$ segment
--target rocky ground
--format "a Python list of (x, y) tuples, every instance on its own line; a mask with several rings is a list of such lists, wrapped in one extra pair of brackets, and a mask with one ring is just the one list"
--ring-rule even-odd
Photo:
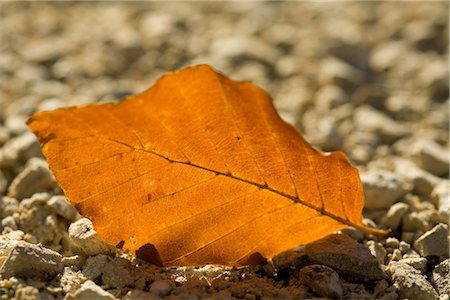
[[(448, 3), (442, 2), (371, 2), (336, 4), (327, 2), (229, 3), (96, 2), (74, 3), (50, 2), (1, 2), (0, 7), (0, 282), (0, 299), (111, 299), (115, 298), (134, 299), (266, 299), (333, 298), (356, 299), (450, 299), (450, 264), (448, 248), (449, 198), (449, 130)], [(235, 79), (250, 80), (265, 88), (273, 97), (277, 108), (283, 118), (297, 126), (315, 146), (323, 150), (342, 149), (360, 169), (365, 191), (364, 221), (373, 226), (392, 229), (392, 236), (382, 238), (367, 235), (352, 229), (279, 255), (270, 264), (239, 269), (212, 266), (164, 269), (138, 261), (103, 244), (87, 219), (81, 218), (65, 199), (50, 173), (34, 136), (27, 131), (24, 122), (33, 112), (69, 105), (116, 99), (145, 89), (162, 73), (195, 63), (208, 63)]]

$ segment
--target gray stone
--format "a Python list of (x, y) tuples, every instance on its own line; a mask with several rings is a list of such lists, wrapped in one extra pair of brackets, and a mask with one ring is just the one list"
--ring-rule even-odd
[(436, 290), (438, 291), (439, 295), (450, 295), (450, 259), (446, 259), (436, 266), (432, 272), (431, 281)]
[(425, 233), (417, 239), (414, 243), (414, 248), (420, 255), (425, 257), (430, 256), (439, 256), (448, 257), (449, 253), (448, 225), (440, 223), (431, 230)]
[(413, 185), (413, 192), (420, 195), (429, 196), (432, 191), (436, 185), (440, 183), (442, 179), (428, 172), (417, 167), (414, 163), (409, 160), (400, 157), (396, 157), (393, 161), (393, 167), (395, 172), (404, 178)]
[(361, 130), (371, 132), (377, 134), (383, 143), (390, 144), (403, 137), (407, 136), (409, 133), (406, 126), (400, 122), (394, 120), (382, 112), (370, 107), (371, 106), (363, 105), (355, 109), (354, 114), (354, 118), (356, 125)]
[(54, 196), (49, 200), (47, 204), (54, 209), (55, 212), (59, 215), (68, 220), (72, 222), (79, 218), (80, 217), (76, 209), (68, 202), (64, 196), (60, 195), (55, 195), (57, 196)]
[(84, 255), (89, 256), (100, 254), (106, 254), (110, 253), (114, 251), (114, 247), (110, 245), (103, 241), (94, 229), (92, 223), (89, 219), (83, 218), (71, 224), (68, 230), (72, 249), (75, 253)]
[(438, 295), (434, 288), (418, 270), (411, 266), (405, 263), (399, 262), (391, 261), (388, 266), (387, 271), (391, 276), (397, 289), (399, 294), (402, 299), (406, 298), (413, 299), (438, 299)]
[(26, 161), (32, 157), (40, 156), (40, 147), (38, 141), (32, 133), (27, 132), (19, 136), (13, 138), (6, 142), (0, 150), (0, 167), (11, 168)]
[(414, 158), (418, 165), (424, 169), (432, 174), (439, 176), (444, 176), (448, 174), (450, 166), (449, 161), (449, 151), (434, 141), (429, 139), (421, 139), (414, 142), (411, 152)]
[(78, 300), (90, 300), (94, 299), (103, 300), (111, 300), (116, 299), (113, 295), (104, 290), (99, 286), (94, 283), (93, 281), (89, 280), (87, 280), (87, 281), (83, 283), (81, 287), (74, 293), (73, 298), (73, 299)]
[(110, 262), (111, 258), (108, 256), (103, 254), (99, 254), (99, 255), (88, 257), (84, 266), (82, 272), (85, 277), (90, 280), (94, 280), (95, 281), (99, 279), (103, 273), (106, 264)]
[(382, 170), (371, 170), (361, 174), (361, 179), (364, 187), (365, 203), (365, 208), (369, 210), (385, 209), (389, 207), (401, 197), (407, 193), (408, 189), (399, 177), (393, 173)]
[(422, 275), (425, 275), (426, 274), (427, 262), (428, 262), (426, 258), (420, 257), (408, 257), (403, 259), (399, 262), (407, 264), (420, 271)]
[(340, 234), (333, 234), (315, 242), (306, 245), (305, 251), (308, 256), (314, 263), (326, 265), (337, 271), (341, 276), (347, 280), (357, 282), (369, 280), (374, 280), (387, 279), (386, 275), (381, 269), (376, 257), (372, 255), (369, 249), (353, 240), (348, 236)]
[(126, 286), (130, 286), (134, 283), (134, 279), (132, 275), (132, 272), (135, 267), (131, 265), (130, 261), (125, 259), (116, 257), (110, 261), (103, 267), (102, 274), (102, 282), (110, 288), (122, 288)]
[(31, 197), (33, 194), (41, 192), (50, 190), (56, 187), (56, 183), (54, 178), (52, 174), (48, 168), (48, 165), (46, 161), (40, 158), (31, 158), (27, 163), (25, 167), (14, 179), (9, 187), (8, 196), (13, 197), (20, 200), (24, 198)]
[(406, 203), (400, 202), (393, 204), (389, 209), (385, 216), (382, 218), (381, 223), (386, 226), (392, 229), (397, 229), (401, 222), (402, 218), (405, 214), (408, 211), (409, 207)]
[(330, 58), (323, 61), (319, 72), (318, 79), (321, 85), (336, 85), (340, 86), (344, 88), (348, 88), (353, 87), (359, 84), (363, 79), (363, 74), (359, 70), (348, 64), (346, 62), (336, 58)]
[(34, 278), (42, 280), (47, 280), (52, 278), (57, 274), (62, 271), (63, 267), (61, 261), (61, 255), (56, 252), (38, 245), (33, 244), (22, 241), (3, 241), (0, 247), (3, 254), (1, 259), (0, 274), (3, 278), (9, 278), (13, 276), (28, 278)]
[(155, 295), (160, 297), (164, 297), (169, 295), (175, 287), (175, 285), (172, 281), (166, 280), (158, 280), (153, 282), (150, 286), (150, 292)]
[(299, 273), (300, 281), (310, 287), (313, 292), (323, 297), (330, 298), (341, 298), (343, 294), (343, 289), (340, 280), (339, 275), (332, 269), (328, 267), (323, 265), (319, 265), (318, 264), (307, 266), (302, 268)]
[(329, 111), (343, 104), (347, 101), (347, 96), (342, 88), (336, 85), (325, 85), (319, 89), (315, 95), (315, 103), (317, 108), (322, 111)]

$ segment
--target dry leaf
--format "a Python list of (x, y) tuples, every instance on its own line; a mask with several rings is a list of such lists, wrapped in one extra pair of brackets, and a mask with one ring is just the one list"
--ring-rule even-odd
[(153, 87), (142, 93), (115, 104), (100, 104), (38, 113), (29, 119), (28, 126), (38, 137), (51, 169), (70, 202), (85, 216), (91, 219), (98, 233), (110, 244), (121, 244), (123, 248), (150, 262), (160, 265), (184, 265), (219, 264), (239, 266), (259, 262), (287, 249), (316, 240), (337, 230), (352, 226), (374, 233), (382, 232), (362, 226), (363, 192), (358, 172), (341, 152), (321, 153), (311, 147), (295, 129), (280, 119), (266, 93), (255, 85), (245, 82), (234, 82), (205, 64), (174, 72), (162, 77)]

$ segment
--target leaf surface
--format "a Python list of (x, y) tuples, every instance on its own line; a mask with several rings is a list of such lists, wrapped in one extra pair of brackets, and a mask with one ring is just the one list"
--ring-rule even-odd
[(91, 219), (96, 230), (104, 240), (114, 245), (121, 244), (124, 249), (150, 262), (161, 265), (186, 265), (219, 264), (239, 266), (260, 262), (290, 248), (319, 239), (337, 230), (352, 226), (371, 232), (378, 232), (361, 225), (361, 213), (364, 201), (362, 187), (357, 169), (352, 166), (342, 152), (322, 153), (312, 148), (297, 131), (278, 116), (267, 93), (251, 83), (233, 81), (206, 65), (198, 65), (164, 75), (148, 90), (117, 103), (92, 105), (37, 113), (29, 119), (28, 126), (39, 139), (51, 169), (69, 201), (85, 216)]

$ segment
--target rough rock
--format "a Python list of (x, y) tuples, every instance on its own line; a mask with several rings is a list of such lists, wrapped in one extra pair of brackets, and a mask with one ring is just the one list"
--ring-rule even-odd
[(372, 255), (376, 257), (380, 265), (384, 265), (385, 261), (386, 254), (387, 254), (386, 250), (381, 243), (378, 243), (372, 240), (370, 240), (366, 242), (366, 245), (370, 251)]
[(116, 257), (104, 265), (102, 275), (102, 282), (107, 286), (111, 288), (122, 288), (126, 286), (130, 286), (133, 284), (134, 280), (132, 273), (134, 266), (131, 265), (130, 261), (125, 259)]
[(438, 295), (434, 288), (418, 270), (411, 266), (405, 263), (399, 262), (391, 261), (388, 266), (387, 271), (392, 277), (395, 286), (397, 287), (399, 295), (403, 298), (416, 299), (438, 299)]
[(361, 174), (361, 180), (363, 184), (365, 197), (365, 209), (372, 210), (388, 208), (402, 196), (408, 192), (407, 188), (399, 177), (393, 173), (383, 170), (371, 170)]
[(40, 158), (31, 158), (27, 163), (24, 168), (14, 179), (9, 187), (8, 196), (21, 200), (20, 199), (31, 197), (34, 193), (43, 192), (52, 189), (56, 186), (55, 180), (52, 174), (48, 168), (48, 165), (46, 161)]
[(315, 242), (306, 245), (305, 250), (306, 253), (312, 262), (325, 265), (330, 267), (337, 271), (342, 277), (350, 281), (380, 280), (387, 278), (386, 274), (380, 268), (377, 258), (371, 254), (370, 250), (364, 246), (359, 244), (348, 236), (340, 234), (333, 234)]
[(439, 295), (450, 295), (450, 259), (446, 259), (436, 266), (433, 271), (431, 277), (431, 281), (436, 290), (438, 291)]
[(414, 243), (414, 248), (420, 255), (425, 257), (430, 256), (439, 256), (448, 257), (449, 253), (448, 225), (440, 223), (431, 230), (425, 233), (417, 239)]
[(365, 131), (372, 132), (378, 135), (383, 143), (390, 144), (403, 137), (404, 137), (409, 133), (405, 125), (399, 122), (392, 119), (383, 113), (366, 105), (363, 105), (355, 109), (354, 114), (354, 119), (359, 129)]
[(0, 167), (6, 167), (11, 168), (26, 161), (30, 158), (40, 156), (40, 149), (38, 141), (32, 133), (28, 132), (13, 138), (4, 144), (0, 151)]
[(410, 258), (405, 258), (399, 261), (402, 263), (408, 264), (417, 270), (421, 272), (422, 275), (425, 275), (426, 273), (427, 264), (428, 262), (426, 258), (420, 257), (408, 257)]
[(17, 289), (15, 295), (15, 299), (22, 300), (28, 300), (41, 299), (39, 292), (39, 291), (36, 287), (30, 286), (24, 286), (26, 287), (21, 287)]
[(72, 222), (79, 218), (79, 215), (76, 209), (68, 202), (64, 196), (60, 195), (55, 195), (57, 196), (54, 196), (49, 200), (47, 204), (54, 209), (55, 212), (62, 217)]
[(60, 280), (61, 286), (65, 294), (72, 294), (77, 291), (86, 280), (82, 273), (74, 271), (72, 268), (68, 267), (64, 267)]
[(87, 279), (95, 281), (99, 279), (103, 273), (103, 271), (107, 263), (111, 261), (111, 258), (108, 256), (103, 254), (99, 254), (99, 255), (88, 257), (82, 271), (83, 274)]
[(412, 162), (406, 159), (400, 157), (396, 157), (393, 161), (394, 172), (405, 178), (405, 180), (413, 185), (413, 192), (420, 195), (429, 196), (435, 186), (441, 182), (440, 178), (426, 171), (419, 168)]
[(406, 203), (400, 202), (393, 204), (389, 209), (385, 216), (382, 218), (381, 223), (386, 226), (392, 229), (397, 229), (401, 222), (402, 218), (405, 214), (408, 211), (409, 207)]
[(93, 281), (89, 280), (88, 280), (74, 293), (73, 298), (75, 300), (90, 300), (94, 299), (103, 300), (111, 300), (116, 299), (113, 295), (104, 290), (99, 286), (94, 283)]
[(167, 280), (160, 280), (153, 282), (150, 286), (150, 292), (155, 295), (161, 297), (168, 296), (175, 287), (175, 284), (171, 281)]
[(71, 243), (71, 247), (76, 253), (88, 256), (93, 256), (99, 254), (107, 254), (113, 251), (114, 247), (109, 245), (104, 241), (100, 237), (94, 229), (92, 223), (88, 218), (82, 218), (77, 221), (71, 224), (68, 230)]
[(363, 78), (363, 74), (359, 70), (348, 64), (346, 62), (336, 58), (330, 58), (323, 61), (321, 68), (319, 72), (319, 82), (323, 85), (335, 85), (340, 86), (346, 88), (353, 87), (360, 83)]
[(46, 280), (50, 279), (63, 270), (63, 267), (61, 261), (61, 255), (56, 252), (38, 245), (33, 244), (22, 241), (0, 241), (1, 254), (3, 254), (2, 263), (0, 267), (0, 273), (3, 278), (9, 278), (13, 276), (28, 278), (34, 278), (42, 280)]
[(433, 202), (438, 209), (439, 212), (446, 215), (450, 218), (450, 181), (448, 180), (444, 180), (435, 186), (431, 194), (431, 197)]
[(321, 296), (329, 298), (341, 298), (343, 293), (342, 284), (341, 286), (339, 275), (332, 269), (328, 267), (323, 265), (319, 265), (318, 264), (307, 266), (302, 268), (299, 273), (300, 281), (305, 284), (309, 286), (315, 293)]
[(413, 144), (411, 152), (417, 163), (420, 167), (434, 175), (440, 176), (444, 176), (448, 174), (450, 166), (449, 163), (449, 151), (434, 141), (429, 139), (419, 139)]

